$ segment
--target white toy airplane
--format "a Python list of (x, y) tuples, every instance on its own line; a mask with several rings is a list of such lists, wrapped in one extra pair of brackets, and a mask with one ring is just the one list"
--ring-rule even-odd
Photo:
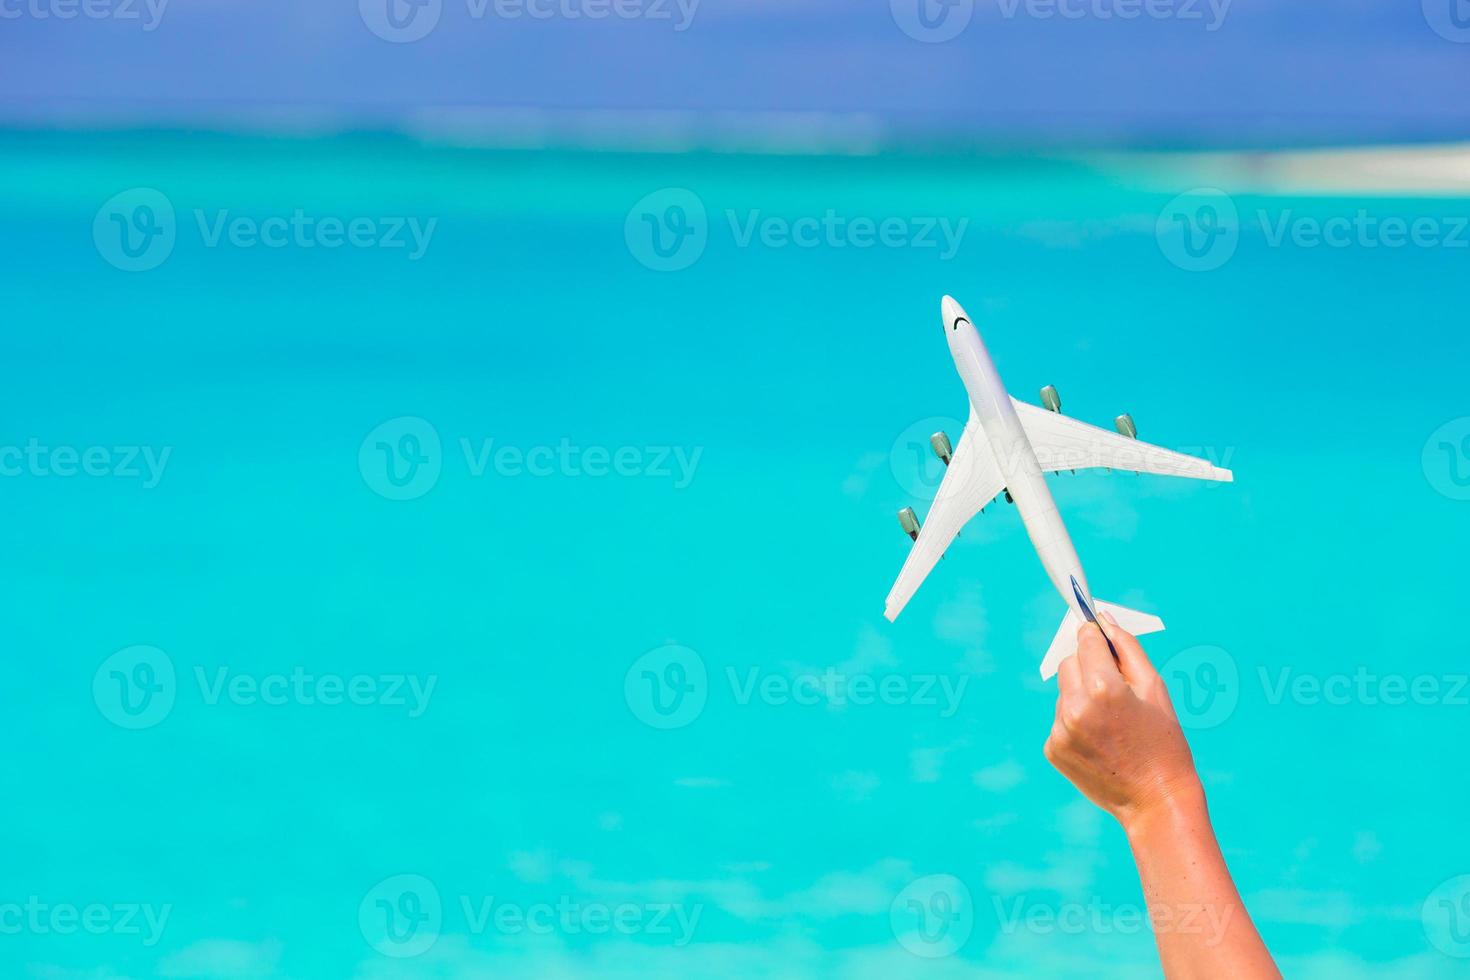
[(1098, 467), (1217, 481), (1233, 481), (1233, 474), (1207, 461), (1138, 441), (1132, 418), (1123, 414), (1116, 419), (1117, 434), (1062, 416), (1056, 390), (1049, 385), (1040, 392), (1045, 409), (1010, 398), (972, 322), (954, 298), (944, 296), (940, 309), (951, 353), (969, 395), (971, 411), (957, 448), (952, 450), (944, 433), (935, 433), (930, 442), (947, 469), (922, 528), (910, 507), (899, 511), (900, 523), (915, 543), (886, 601), (885, 618), (894, 621), (965, 523), (1003, 492), (1016, 506), (1045, 570), (1069, 608), (1040, 666), (1043, 680), (1053, 676), (1062, 660), (1076, 651), (1076, 632), (1084, 621), (1096, 621), (1095, 611), (1106, 610), (1123, 628), (1136, 635), (1162, 631), (1164, 623), (1153, 615), (1093, 599), (1084, 571), (1045, 480), (1044, 473)]

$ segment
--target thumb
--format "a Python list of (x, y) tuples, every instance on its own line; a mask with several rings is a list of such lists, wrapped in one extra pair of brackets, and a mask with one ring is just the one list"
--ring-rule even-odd
[(1109, 612), (1100, 610), (1098, 624), (1112, 644), (1118, 655), (1121, 672), (1132, 688), (1137, 687), (1144, 682), (1158, 677), (1157, 673), (1138, 640), (1119, 625)]

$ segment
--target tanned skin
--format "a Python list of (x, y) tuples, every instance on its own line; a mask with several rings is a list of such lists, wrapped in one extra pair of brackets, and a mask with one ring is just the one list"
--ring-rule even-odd
[[(1167, 980), (1276, 980), (1282, 976), (1250, 918), (1228, 870), (1210, 823), (1203, 788), (1165, 685), (1136, 639), (1103, 613), (1104, 622), (1081, 627), (1077, 653), (1060, 663), (1059, 692), (1053, 728), (1044, 747), (1045, 758), (1089, 799), (1116, 818), (1127, 836), (1138, 870), (1164, 972)], [(1116, 662), (1108, 646), (1109, 638), (1118, 655)]]

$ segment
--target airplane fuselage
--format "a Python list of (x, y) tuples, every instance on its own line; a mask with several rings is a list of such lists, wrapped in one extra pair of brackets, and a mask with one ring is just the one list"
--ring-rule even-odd
[[(930, 444), (946, 468), (922, 526), (911, 507), (899, 510), (899, 524), (914, 543), (885, 600), (884, 617), (894, 622), (954, 540), (979, 511), (1005, 493), (1015, 506), (1041, 563), (1068, 609), (1040, 664), (1042, 679), (1052, 678), (1079, 647), (1081, 625), (1105, 615), (1135, 637), (1164, 630), (1159, 616), (1093, 598), (1081, 563), (1051, 493), (1045, 474), (1062, 469), (1108, 469), (1229, 483), (1234, 474), (1204, 459), (1139, 441), (1130, 416), (1118, 416), (1115, 433), (1062, 415), (1055, 388), (1042, 388), (1042, 407), (1012, 399), (974, 325), (959, 303), (946, 294), (941, 301), (942, 327), (971, 404), (968, 422), (958, 443), (951, 446), (946, 433), (931, 435)], [(1108, 639), (1114, 658), (1119, 654)]]
[(1071, 584), (1074, 578), (1088, 603), (1094, 601), (1077, 553), (1058, 510), (1033, 447), (994, 364), (973, 324), (961, 314), (949, 319), (947, 334), (951, 351), (973, 407), (973, 420), (980, 426), (1030, 538), (1049, 578), (1070, 608), (1079, 606)]

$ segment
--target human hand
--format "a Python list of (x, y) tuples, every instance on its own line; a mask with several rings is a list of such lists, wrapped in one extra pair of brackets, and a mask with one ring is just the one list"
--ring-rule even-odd
[[(1104, 613), (1105, 622), (1081, 626), (1077, 653), (1058, 666), (1059, 692), (1053, 728), (1043, 750), (1049, 762), (1091, 800), (1118, 819), (1126, 828), (1146, 813), (1183, 801), (1203, 800), (1192, 756), (1163, 681), (1136, 640)], [(1110, 653), (1103, 629), (1118, 652), (1117, 662)]]
[[(1118, 819), (1127, 833), (1138, 869), (1165, 975), (1170, 980), (1230, 977), (1242, 980), (1279, 980), (1281, 975), (1241, 901), (1211, 827), (1199, 778), (1165, 685), (1136, 640), (1104, 613), (1106, 621), (1081, 627), (1077, 653), (1060, 663), (1056, 718), (1045, 748), (1046, 758), (1086, 796)], [(1220, 927), (1214, 933), (1183, 925), (1197, 920), (1201, 912)], [(1108, 638), (1119, 654), (1116, 662), (1108, 647)]]

